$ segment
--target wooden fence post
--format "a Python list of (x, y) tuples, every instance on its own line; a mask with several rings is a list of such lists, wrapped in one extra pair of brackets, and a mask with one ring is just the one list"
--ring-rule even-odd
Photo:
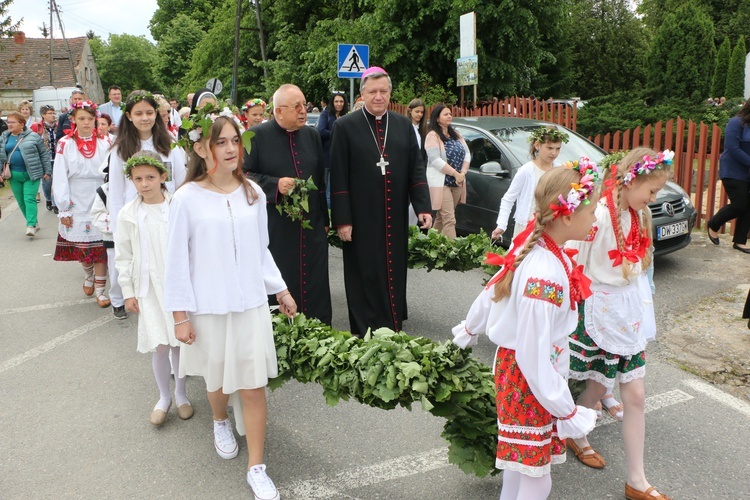
[(630, 130), (626, 130), (623, 134), (622, 143), (622, 148), (620, 149), (628, 150), (632, 149), (631, 140), (631, 132)]
[(632, 142), (632, 146), (628, 149), (633, 149), (639, 147), (640, 144), (641, 128), (642, 127), (638, 126), (633, 130)]
[(613, 141), (612, 148), (610, 152), (620, 151), (622, 149), (621, 146), (621, 133), (620, 131), (616, 131), (613, 136)]
[(662, 126), (662, 122), (660, 121), (655, 124), (654, 133), (654, 140), (653, 145), (654, 145), (653, 149), (657, 151), (661, 151), (661, 142)]
[(675, 150), (674, 165), (674, 170), (678, 172), (684, 161), (684, 142), (685, 122), (679, 116), (677, 119), (677, 125), (675, 145), (674, 152)]
[(673, 150), (674, 120), (675, 119), (670, 119), (666, 124), (666, 129), (664, 145), (664, 149), (668, 149)]
[(602, 150), (603, 149), (608, 153), (612, 152), (611, 141), (611, 133), (608, 133), (604, 135)]

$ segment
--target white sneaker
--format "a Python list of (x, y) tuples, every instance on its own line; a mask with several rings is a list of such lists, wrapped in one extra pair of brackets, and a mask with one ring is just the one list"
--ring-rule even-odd
[(234, 435), (230, 420), (228, 418), (222, 421), (214, 421), (214, 432), (215, 448), (218, 455), (224, 459), (234, 459), (238, 454), (238, 445)]
[(25, 233), (28, 237), (32, 238), (35, 236), (36, 230), (34, 226), (28, 226)]
[(255, 500), (279, 500), (280, 496), (278, 491), (273, 482), (266, 473), (266, 467), (264, 463), (251, 467), (247, 474), (247, 481), (254, 493)]

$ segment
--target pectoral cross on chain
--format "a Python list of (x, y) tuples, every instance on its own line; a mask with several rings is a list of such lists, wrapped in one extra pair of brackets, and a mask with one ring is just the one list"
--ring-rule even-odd
[(384, 158), (381, 154), (380, 161), (375, 164), (379, 167), (380, 167), (382, 176), (383, 175), (385, 175), (386, 171), (385, 172), (385, 167), (389, 165), (389, 162), (384, 160)]

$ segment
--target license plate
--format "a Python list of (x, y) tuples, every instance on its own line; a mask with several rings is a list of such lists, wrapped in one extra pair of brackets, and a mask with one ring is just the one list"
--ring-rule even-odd
[(657, 229), (657, 240), (663, 240), (672, 238), (680, 236), (688, 233), (688, 220), (683, 220), (678, 222), (670, 224), (658, 226)]

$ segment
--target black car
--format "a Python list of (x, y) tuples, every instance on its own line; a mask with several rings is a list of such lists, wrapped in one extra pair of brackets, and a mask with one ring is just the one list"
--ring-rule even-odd
[[(551, 123), (537, 120), (502, 117), (479, 117), (475, 118), (455, 118), (452, 123), (466, 141), (471, 153), (470, 169), (467, 175), (467, 204), (459, 204), (456, 210), (457, 232), (461, 234), (477, 233), (482, 229), (489, 234), (495, 229), (500, 202), (518, 169), (530, 160), (528, 137), (532, 131)], [(697, 214), (688, 195), (679, 185), (668, 181), (664, 188), (658, 193), (656, 202), (650, 205), (653, 217), (655, 256), (672, 252), (688, 245)], [(557, 162), (564, 162), (585, 156), (598, 163), (606, 154), (602, 149), (578, 134), (566, 129), (570, 136), (569, 142), (564, 144)], [(509, 246), (513, 231), (513, 213), (503, 237), (502, 246)]]

